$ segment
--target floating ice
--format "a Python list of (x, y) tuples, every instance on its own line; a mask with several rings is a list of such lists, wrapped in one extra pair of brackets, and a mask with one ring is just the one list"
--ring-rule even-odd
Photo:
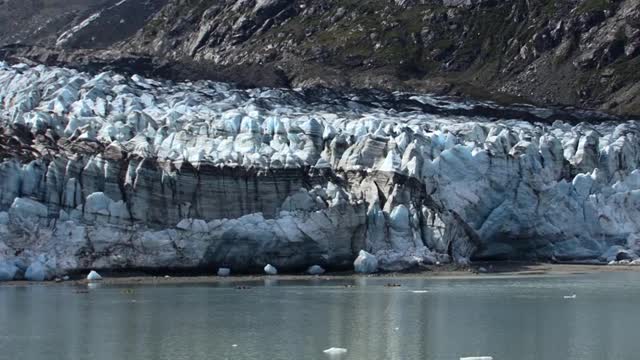
[(264, 267), (264, 272), (268, 275), (277, 275), (278, 272), (276, 268), (270, 264), (269, 264)]
[(232, 271), (228, 268), (219, 268), (217, 274), (218, 276), (222, 277), (226, 277), (230, 276), (231, 272)]
[(475, 357), (461, 357), (460, 360), (493, 360), (493, 357), (489, 356), (479, 356)]
[(313, 265), (307, 269), (307, 273), (311, 275), (320, 275), (324, 273), (325, 273), (325, 271), (321, 266), (317, 265)]
[(413, 292), (411, 293), (418, 294), (422, 294), (430, 292), (427, 290), (414, 290), (410, 292)]
[(564, 296), (564, 299), (576, 299), (577, 297), (577, 295), (575, 294), (572, 295)]
[(87, 280), (93, 281), (102, 280), (102, 276), (97, 273), (96, 271), (92, 270), (87, 276)]
[(354, 268), (356, 272), (366, 274), (375, 273), (378, 269), (378, 261), (375, 256), (363, 250), (361, 250), (358, 256), (354, 262)]
[(349, 351), (348, 350), (344, 348), (340, 348), (332, 347), (323, 351), (325, 354), (332, 355), (338, 355), (345, 354)]

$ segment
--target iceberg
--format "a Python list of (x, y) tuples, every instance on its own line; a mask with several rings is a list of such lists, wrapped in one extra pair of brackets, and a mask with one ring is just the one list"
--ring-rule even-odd
[(231, 272), (231, 269), (227, 268), (219, 268), (217, 274), (217, 276), (222, 277), (226, 277), (230, 276)]
[(273, 266), (269, 264), (265, 266), (264, 269), (265, 274), (270, 275), (277, 275), (278, 272), (276, 268)]
[(86, 279), (90, 281), (97, 281), (102, 280), (102, 276), (97, 273), (97, 272), (93, 270), (87, 275)]
[(309, 267), (306, 272), (310, 275), (321, 275), (325, 273), (325, 269), (318, 265), (314, 265), (310, 267)]
[(359, 273), (365, 274), (369, 274), (377, 272), (378, 268), (378, 261), (375, 256), (363, 250), (361, 250), (358, 256), (354, 262), (354, 270)]

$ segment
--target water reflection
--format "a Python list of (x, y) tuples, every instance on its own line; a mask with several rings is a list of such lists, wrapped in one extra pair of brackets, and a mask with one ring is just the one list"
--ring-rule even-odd
[[(329, 359), (323, 350), (333, 347), (349, 349), (340, 359), (423, 359), (434, 360), (457, 359), (462, 356), (492, 355), (495, 359), (566, 360), (636, 359), (640, 346), (634, 336), (639, 317), (637, 310), (640, 295), (640, 275), (623, 273), (564, 278), (490, 279), (482, 280), (398, 280), (402, 287), (385, 287), (384, 279), (362, 278), (354, 281), (332, 282), (317, 280), (310, 282), (281, 281), (274, 278), (248, 288), (236, 289), (235, 284), (136, 287), (131, 291), (125, 288), (101, 286), (83, 293), (72, 287), (56, 286), (0, 287), (0, 359), (204, 359)], [(576, 299), (563, 299), (567, 293), (577, 293)]]

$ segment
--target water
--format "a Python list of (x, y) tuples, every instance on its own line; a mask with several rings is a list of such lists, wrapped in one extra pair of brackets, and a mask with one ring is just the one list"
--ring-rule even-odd
[[(151, 285), (130, 287), (100, 286), (80, 294), (76, 286), (44, 286), (0, 287), (0, 359), (151, 359), (191, 360), (204, 359), (330, 359), (322, 350), (332, 347), (348, 348), (348, 354), (339, 359), (398, 359), (457, 360), (462, 356), (491, 355), (497, 360), (634, 360), (640, 357), (637, 329), (640, 322), (640, 273), (604, 273), (566, 277), (456, 279), (448, 280), (369, 278), (340, 280), (282, 281), (271, 279), (252, 284), (252, 289), (238, 291), (233, 284)], [(392, 288), (383, 286), (390, 281), (403, 285)], [(576, 293), (576, 299), (563, 298)]]

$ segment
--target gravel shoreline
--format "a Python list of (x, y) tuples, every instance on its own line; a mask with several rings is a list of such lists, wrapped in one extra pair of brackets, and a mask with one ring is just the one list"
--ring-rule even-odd
[(92, 283), (117, 286), (132, 285), (210, 284), (252, 284), (259, 285), (268, 279), (280, 282), (317, 280), (324, 281), (349, 281), (364, 277), (374, 279), (388, 280), (419, 279), (459, 279), (492, 278), (535, 276), (564, 276), (610, 272), (640, 271), (640, 266), (634, 266), (624, 265), (612, 266), (592, 264), (559, 264), (537, 263), (501, 263), (475, 263), (469, 267), (461, 267), (450, 265), (425, 267), (422, 271), (399, 273), (382, 273), (367, 275), (359, 274), (352, 272), (330, 272), (323, 275), (293, 274), (286, 274), (271, 276), (260, 274), (244, 274), (221, 277), (214, 275), (199, 275), (195, 276), (173, 275), (156, 276), (150, 275), (137, 275), (118, 274), (104, 276), (103, 280), (91, 282), (83, 278), (75, 278), (65, 281), (48, 281), (44, 282), (22, 281), (13, 281), (0, 283), (0, 287), (5, 286), (56, 285), (73, 285), (80, 286)]

